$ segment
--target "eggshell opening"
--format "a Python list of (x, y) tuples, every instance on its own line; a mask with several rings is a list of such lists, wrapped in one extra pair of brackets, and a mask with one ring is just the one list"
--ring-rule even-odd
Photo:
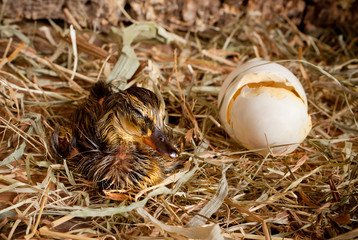
[(253, 59), (238, 67), (228, 75), (223, 84), (219, 93), (218, 99), (219, 101), (219, 109), (223, 104), (223, 103), (229, 99), (231, 99), (238, 89), (249, 83), (267, 82), (269, 81), (280, 82), (284, 83), (288, 87), (293, 87), (299, 96), (305, 103), (307, 107), (307, 100), (304, 89), (299, 81), (293, 73), (286, 68), (278, 64), (271, 62), (257, 59)]

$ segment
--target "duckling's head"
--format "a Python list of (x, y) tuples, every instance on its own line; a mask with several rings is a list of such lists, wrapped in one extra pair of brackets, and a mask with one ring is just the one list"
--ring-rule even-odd
[(130, 89), (113, 94), (103, 101), (102, 105), (103, 109), (103, 116), (99, 122), (99, 133), (104, 142), (109, 146), (115, 147), (116, 145), (124, 143), (142, 143), (147, 145), (162, 155), (175, 160), (178, 156), (178, 152), (174, 146), (171, 143), (166, 133), (163, 121), (164, 117), (164, 107), (161, 103), (156, 95), (152, 91), (138, 87), (131, 87)]

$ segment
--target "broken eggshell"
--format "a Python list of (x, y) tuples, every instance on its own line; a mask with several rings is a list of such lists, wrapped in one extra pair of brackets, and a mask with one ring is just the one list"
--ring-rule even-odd
[(227, 133), (235, 140), (248, 149), (252, 150), (256, 150), (263, 155), (270, 153), (274, 155), (285, 155), (295, 150), (308, 134), (312, 126), (308, 110), (307, 100), (304, 89), (299, 81), (292, 72), (280, 65), (272, 62), (254, 59), (238, 67), (227, 76), (220, 90), (218, 99), (220, 120)]

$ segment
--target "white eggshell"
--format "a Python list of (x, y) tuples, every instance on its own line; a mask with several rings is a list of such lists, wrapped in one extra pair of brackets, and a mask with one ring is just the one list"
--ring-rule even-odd
[[(304, 90), (298, 79), (287, 69), (280, 65), (266, 61), (252, 60), (245, 64), (240, 66), (229, 75), (224, 82), (219, 95), (219, 111), (220, 119), (225, 129), (231, 137), (250, 150), (263, 149), (258, 152), (264, 155), (270, 152), (275, 155), (283, 155), (292, 152), (305, 138), (308, 134), (311, 128), (311, 119), (307, 112), (307, 101)], [(278, 147), (273, 146), (285, 145)]]

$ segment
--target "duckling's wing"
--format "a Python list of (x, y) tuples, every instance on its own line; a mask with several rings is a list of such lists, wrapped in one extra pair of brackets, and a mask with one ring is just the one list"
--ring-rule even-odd
[(102, 114), (102, 107), (100, 102), (94, 99), (90, 98), (78, 107), (78, 108), (73, 115), (72, 118), (73, 125), (72, 130), (73, 131), (72, 142), (74, 143), (74, 147), (80, 148), (79, 151), (86, 151), (92, 148), (94, 149), (98, 149), (102, 146), (97, 134), (96, 127), (98, 120)]
[(94, 149), (99, 149), (101, 146), (101, 141), (98, 136), (96, 127), (99, 119), (101, 118), (104, 111), (103, 106), (103, 102), (111, 96), (113, 95), (112, 86), (102, 81), (98, 81), (92, 88), (89, 96), (78, 108), (75, 112), (72, 117), (73, 127), (73, 142), (75, 143), (75, 147), (79, 147), (83, 151), (93, 148)]

